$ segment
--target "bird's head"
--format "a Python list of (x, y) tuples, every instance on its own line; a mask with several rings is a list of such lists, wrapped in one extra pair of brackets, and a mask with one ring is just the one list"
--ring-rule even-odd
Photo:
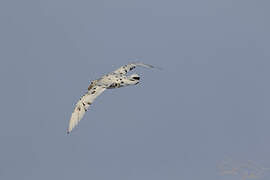
[(137, 74), (133, 74), (129, 76), (129, 80), (133, 83), (131, 84), (138, 84), (140, 79), (140, 76)]
[(132, 74), (130, 77), (131, 79), (136, 80), (140, 80), (140, 76), (137, 74)]

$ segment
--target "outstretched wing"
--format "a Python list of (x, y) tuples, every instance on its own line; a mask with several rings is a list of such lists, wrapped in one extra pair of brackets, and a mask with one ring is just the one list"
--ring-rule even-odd
[(154, 66), (138, 62), (134, 63), (132, 63), (122, 66), (113, 72), (113, 73), (118, 74), (125, 74), (132, 70), (137, 66), (139, 66), (149, 68), (154, 68)]
[(91, 89), (84, 95), (83, 95), (77, 103), (73, 112), (70, 119), (68, 128), (67, 133), (70, 133), (72, 130), (79, 122), (83, 117), (85, 113), (89, 107), (93, 102), (106, 88), (105, 88), (101, 86), (96, 86), (98, 85), (91, 87)]

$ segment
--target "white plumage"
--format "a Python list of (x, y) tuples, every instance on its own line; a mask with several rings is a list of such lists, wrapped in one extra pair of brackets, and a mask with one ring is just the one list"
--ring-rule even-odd
[(88, 88), (88, 89), (87, 93), (83, 95), (77, 103), (73, 112), (70, 119), (68, 128), (67, 133), (70, 133), (83, 117), (85, 113), (93, 102), (100, 94), (107, 89), (119, 88), (122, 87), (130, 85), (134, 85), (138, 84), (140, 79), (139, 75), (135, 74), (129, 75), (131, 76), (126, 76), (127, 73), (132, 70), (137, 66), (139, 66), (149, 68), (153, 68), (153, 66), (142, 63), (136, 62), (138, 63), (132, 63), (122, 66), (116, 70), (111, 73), (105, 75), (99, 79), (92, 81)]

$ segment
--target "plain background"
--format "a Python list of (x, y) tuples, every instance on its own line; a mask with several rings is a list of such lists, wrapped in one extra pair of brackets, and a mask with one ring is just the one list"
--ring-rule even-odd
[[(0, 80), (1, 84), (0, 167), (0, 179), (7, 180), (21, 179), (30, 180), (64, 179), (69, 180), (80, 179), (109, 180), (189, 180), (202, 179), (209, 180), (242, 179), (238, 176), (220, 176), (217, 167), (220, 162), (227, 158), (242, 162), (251, 160), (265, 167), (270, 167), (269, 119), (270, 97), (269, 73), (270, 61), (270, 10), (270, 2), (266, 0), (146, 0), (75, 0), (0, 0)], [(142, 76), (141, 83), (136, 86), (105, 91), (92, 106), (78, 126), (70, 135), (66, 134), (69, 119), (75, 103), (86, 90), (91, 81), (135, 59), (164, 68), (161, 70), (153, 70), (138, 68), (134, 71)], [(260, 179), (270, 178), (269, 173)]]

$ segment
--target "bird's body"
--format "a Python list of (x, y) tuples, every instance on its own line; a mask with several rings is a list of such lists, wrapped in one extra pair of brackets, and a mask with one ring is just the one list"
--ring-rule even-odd
[(81, 97), (79, 101), (78, 101), (69, 121), (69, 126), (67, 132), (69, 134), (72, 130), (79, 122), (83, 117), (85, 113), (93, 102), (101, 93), (107, 89), (111, 89), (118, 88), (131, 85), (135, 85), (139, 83), (140, 78), (138, 74), (133, 74), (129, 76), (125, 75), (130, 71), (133, 70), (136, 66), (140, 66), (149, 68), (153, 68), (153, 66), (141, 63), (130, 63), (132, 64), (125, 65), (121, 67), (113, 72), (103, 76), (100, 78), (91, 82), (91, 83), (88, 87), (88, 92)]

